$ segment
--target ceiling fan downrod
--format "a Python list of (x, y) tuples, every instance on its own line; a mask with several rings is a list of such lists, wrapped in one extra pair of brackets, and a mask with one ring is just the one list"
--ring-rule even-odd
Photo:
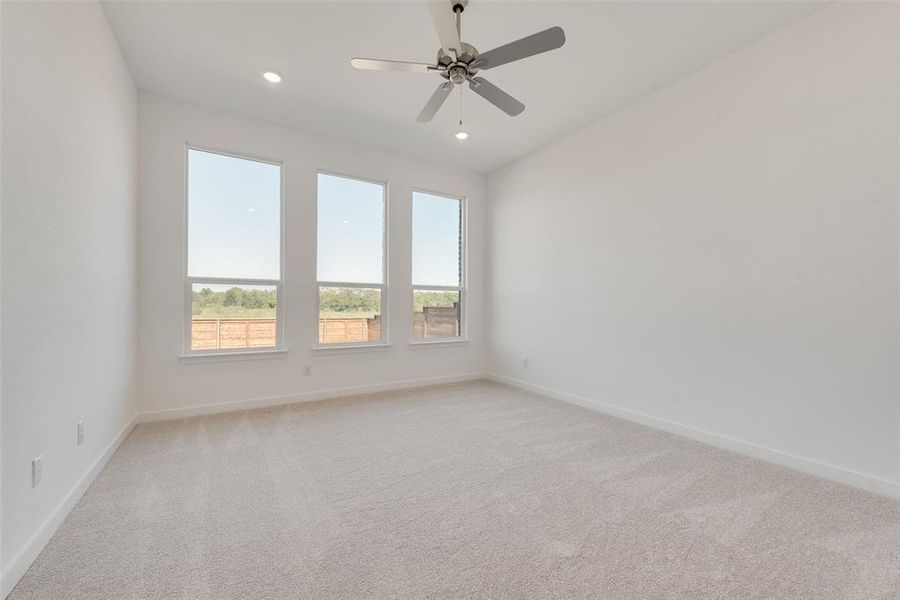
[(455, 15), (457, 33), (459, 38), (462, 39), (461, 22), (461, 15), (465, 9), (465, 2), (455, 2), (452, 7), (452, 9)]

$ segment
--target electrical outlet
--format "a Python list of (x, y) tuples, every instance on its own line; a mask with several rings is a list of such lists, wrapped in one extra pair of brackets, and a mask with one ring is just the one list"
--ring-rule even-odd
[(529, 359), (527, 358), (523, 358), (522, 361), (522, 367), (526, 369), (529, 367)]
[(308, 366), (308, 365), (304, 367), (304, 376), (311, 376), (312, 372), (311, 366)]
[(32, 488), (36, 487), (41, 482), (42, 478), (42, 457), (40, 455), (33, 459), (32, 464)]
[(79, 420), (77, 424), (77, 445), (81, 445), (84, 440), (84, 424), (83, 420)]

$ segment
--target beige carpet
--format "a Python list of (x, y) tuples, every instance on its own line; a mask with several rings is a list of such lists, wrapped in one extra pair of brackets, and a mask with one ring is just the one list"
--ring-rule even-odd
[(493, 383), (477, 382), (139, 426), (126, 440), (11, 595), (11, 599), (38, 598), (243, 598), (768, 598), (853, 599), (900, 598), (900, 503)]

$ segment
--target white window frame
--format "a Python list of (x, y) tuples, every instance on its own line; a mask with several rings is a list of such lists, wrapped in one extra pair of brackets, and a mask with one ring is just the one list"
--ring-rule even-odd
[[(318, 181), (319, 175), (325, 175), (354, 180), (381, 186), (383, 194), (382, 267), (382, 283), (371, 283), (316, 280), (315, 324), (316, 323), (313, 350), (317, 352), (321, 351), (347, 349), (383, 348), (389, 346), (389, 334), (388, 285), (389, 277), (388, 273), (389, 265), (388, 259), (389, 237), (389, 182), (353, 175), (331, 170), (319, 168), (316, 173), (316, 266), (318, 279), (318, 211), (320, 199)], [(371, 342), (320, 343), (318, 325), (320, 317), (320, 294), (323, 287), (370, 289), (379, 289), (381, 293), (381, 334), (379, 341)]]
[[(460, 332), (458, 337), (420, 338), (413, 335), (412, 321), (413, 317), (410, 313), (410, 337), (409, 344), (413, 346), (441, 345), (446, 344), (465, 343), (469, 342), (468, 331), (468, 304), (467, 300), (468, 282), (468, 240), (468, 206), (467, 197), (416, 187), (412, 187), (410, 195), (410, 278), (411, 285), (410, 298), (414, 307), (414, 296), (416, 291), (459, 291), (460, 305)], [(414, 257), (412, 252), (415, 233), (414, 229), (415, 193), (427, 194), (460, 202), (461, 231), (460, 236), (460, 282), (458, 286), (416, 285), (412, 278)]]
[[(184, 293), (183, 357), (224, 357), (242, 355), (284, 353), (286, 350), (284, 338), (284, 254), (285, 241), (284, 212), (284, 166), (283, 161), (261, 157), (244, 153), (238, 153), (186, 142), (184, 152), (184, 249), (183, 253)], [(189, 215), (190, 211), (189, 186), (189, 154), (191, 150), (217, 154), (223, 156), (273, 165), (279, 167), (279, 248), (279, 279), (228, 278), (208, 277), (192, 277), (189, 273)], [(192, 289), (194, 284), (274, 286), (276, 290), (276, 345), (256, 348), (237, 348), (193, 350), (191, 346), (192, 338)]]

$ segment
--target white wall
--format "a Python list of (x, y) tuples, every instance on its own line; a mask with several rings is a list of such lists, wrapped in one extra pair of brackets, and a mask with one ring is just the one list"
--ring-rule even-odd
[[(483, 318), (484, 176), (241, 117), (142, 93), (139, 99), (140, 165), (139, 169), (140, 207), (140, 370), (141, 410), (147, 412), (170, 411), (154, 417), (175, 416), (203, 412), (206, 405), (260, 400), (264, 403), (316, 397), (339, 390), (395, 384), (412, 380), (419, 382), (437, 381), (483, 372), (484, 323)], [(286, 355), (270, 358), (238, 361), (193, 363), (178, 360), (183, 351), (184, 287), (184, 157), (185, 143), (283, 161), (285, 212), (285, 273), (284, 306)], [(316, 177), (318, 169), (389, 182), (389, 271), (390, 349), (377, 351), (322, 354), (311, 353), (317, 334), (316, 277)], [(408, 344), (411, 333), (410, 245), (411, 189), (417, 187), (468, 198), (469, 344), (412, 349)], [(302, 368), (312, 366), (312, 376), (304, 377)]]
[[(2, 546), (3, 534), (3, 478), (5, 471), (3, 460), (2, 428), (3, 424), (3, 395), (2, 342), (3, 338), (2, 317), (0, 317), (0, 595), (4, 592), (3, 578), (4, 568), (4, 555)], [(3, 117), (3, 88), (2, 65), (0, 65), (0, 315), (2, 315), (2, 289), (3, 285), (2, 268), (3, 264), (2, 259), (2, 183), (3, 179), (2, 174), (4, 164), (3, 157)], [(0, 36), (2, 36), (3, 9), (0, 5)], [(2, 63), (2, 44), (0, 44), (0, 63)]]
[[(2, 450), (3, 456), (2, 507), (4, 594), (10, 587), (66, 511), (69, 496), (136, 414), (136, 197), (137, 107), (136, 91), (101, 8), (97, 3), (2, 3), (2, 142), (3, 146), (2, 219)], [(43, 483), (31, 488), (31, 460), (39, 454), (44, 458)], [(81, 446), (76, 446), (76, 421), (84, 419), (87, 437)]]
[(662, 423), (666, 421), (723, 436), (798, 457), (789, 463), (816, 471), (815, 461), (841, 468), (890, 492), (900, 480), (900, 401), (898, 397), (898, 65), (898, 5), (854, 3), (827, 7), (489, 176), (488, 314), (491, 368), (497, 375), (638, 413)]

